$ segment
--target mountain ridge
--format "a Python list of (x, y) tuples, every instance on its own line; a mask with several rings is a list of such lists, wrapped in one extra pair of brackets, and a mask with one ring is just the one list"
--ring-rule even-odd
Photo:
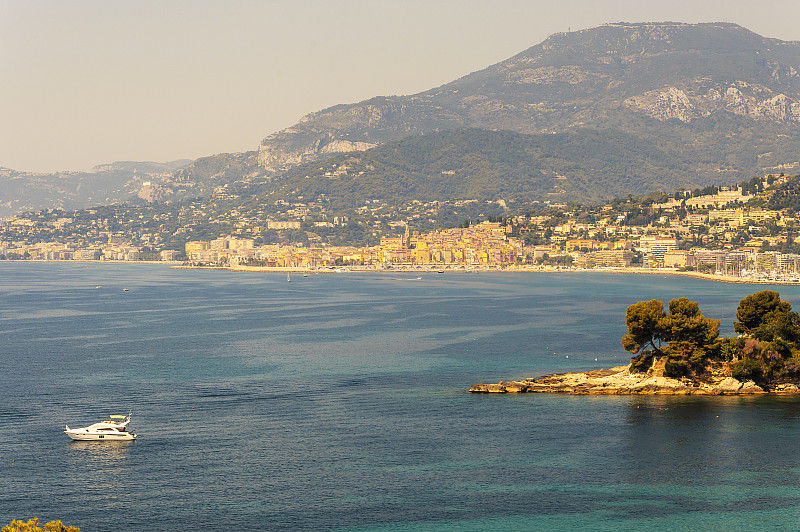
[[(800, 43), (762, 37), (736, 24), (722, 22), (697, 24), (673, 23), (613, 23), (568, 33), (558, 33), (510, 58), (427, 91), (408, 96), (378, 96), (353, 104), (341, 104), (306, 115), (296, 125), (267, 136), (259, 145), (258, 164), (267, 171), (277, 172), (304, 161), (319, 159), (337, 151), (362, 151), (381, 143), (411, 135), (461, 127), (510, 130), (525, 133), (557, 132), (576, 127), (614, 128), (679, 139), (681, 125), (690, 127), (718, 113), (754, 119), (749, 128), (756, 128), (759, 119), (782, 123), (792, 128), (800, 126)], [(637, 124), (644, 115), (658, 122), (645, 128)]]
[[(305, 115), (294, 125), (266, 136), (255, 151), (204, 156), (165, 175), (166, 169), (142, 166), (172, 163), (116, 162), (85, 173), (63, 172), (45, 175), (3, 170), (0, 177), (0, 216), (42, 207), (72, 208), (105, 202), (136, 201), (168, 201), (209, 195), (219, 187), (265, 181), (278, 183), (302, 165), (377, 149), (389, 143), (419, 136), (466, 129), (512, 132), (525, 135), (557, 135), (573, 131), (587, 142), (598, 131), (609, 131), (609, 137), (624, 135), (638, 137), (633, 159), (642, 167), (639, 180), (618, 179), (609, 169), (630, 166), (620, 151), (596, 141), (589, 144), (615, 154), (618, 160), (596, 173), (594, 181), (582, 177), (582, 192), (570, 197), (565, 188), (561, 200), (585, 201), (614, 195), (607, 183), (627, 182), (631, 192), (643, 193), (653, 186), (669, 189), (738, 182), (776, 169), (793, 171), (800, 163), (800, 42), (766, 38), (733, 23), (610, 23), (572, 32), (559, 32), (509, 58), (432, 89), (408, 96), (376, 96), (360, 102), (339, 104)], [(505, 182), (492, 178), (498, 196), (521, 187), (510, 174)], [(475, 157), (477, 147), (470, 142), (451, 146), (463, 157)], [(580, 164), (564, 153), (545, 172), (556, 172), (567, 164)], [(550, 199), (559, 192), (544, 187), (530, 200)], [(671, 169), (664, 165), (664, 149), (675, 153)], [(502, 165), (524, 167), (526, 162), (502, 161)], [(641, 153), (653, 153), (654, 160), (638, 158)], [(602, 160), (603, 152), (591, 156)], [(485, 167), (491, 175), (497, 169)]]

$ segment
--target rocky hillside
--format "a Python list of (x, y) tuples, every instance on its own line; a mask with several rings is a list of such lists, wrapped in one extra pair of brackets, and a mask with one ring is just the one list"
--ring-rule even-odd
[[(765, 38), (735, 24), (619, 23), (550, 36), (547, 40), (507, 60), (437, 88), (411, 96), (377, 97), (357, 104), (341, 105), (308, 115), (296, 125), (266, 137), (259, 147), (258, 162), (265, 170), (276, 171), (338, 152), (361, 151), (379, 144), (417, 134), (465, 127), (506, 130), (532, 134), (562, 132), (577, 128), (614, 129), (647, 138), (662, 139), (671, 143), (691, 143), (700, 155), (688, 176), (696, 183), (733, 182), (796, 160), (784, 159), (787, 148), (796, 153), (800, 147), (800, 43)], [(744, 141), (752, 148), (744, 158), (725, 148), (731, 138)]]

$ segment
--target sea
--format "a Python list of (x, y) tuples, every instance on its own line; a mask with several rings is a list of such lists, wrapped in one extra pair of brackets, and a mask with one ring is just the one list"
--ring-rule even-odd
[[(289, 283), (285, 274), (172, 269), (165, 265), (2, 261), (0, 267), (0, 525), (15, 519), (60, 520), (83, 531), (268, 530), (399, 531), (568, 530), (800, 530), (800, 397), (577, 396), (536, 394), (480, 395), (467, 393), (471, 384), (622, 365), (631, 357), (621, 346), (627, 305), (643, 300), (686, 297), (699, 302), (702, 313), (722, 321), (722, 335), (731, 335), (737, 304), (746, 295), (770, 287), (800, 310), (800, 287), (729, 284), (677, 276), (594, 273), (410, 272), (293, 274)], [(81, 426), (131, 411), (135, 442), (74, 442), (63, 433), (64, 425)]]

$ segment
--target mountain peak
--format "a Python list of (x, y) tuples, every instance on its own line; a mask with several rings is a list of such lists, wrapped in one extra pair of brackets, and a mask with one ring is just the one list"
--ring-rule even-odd
[[(337, 106), (311, 114), (298, 124), (265, 138), (259, 150), (259, 163), (264, 169), (276, 171), (344, 151), (361, 151), (377, 145), (415, 135), (464, 127), (534, 134), (565, 132), (585, 128), (622, 131), (657, 143), (694, 144), (704, 157), (687, 181), (714, 182), (722, 174), (733, 179), (747, 178), (770, 166), (793, 162), (785, 154), (800, 151), (800, 144), (788, 150), (787, 139), (800, 138), (800, 43), (765, 38), (737, 24), (722, 22), (691, 23), (668, 22), (617, 22), (571, 32), (553, 34), (542, 42), (506, 60), (436, 88), (412, 96), (377, 97), (359, 103)], [(746, 140), (747, 154), (731, 150), (734, 143), (720, 140), (735, 135)]]
[(591, 57), (601, 56), (675, 52), (693, 50), (702, 50), (719, 53), (727, 53), (747, 50), (764, 49), (772, 43), (782, 42), (772, 39), (766, 39), (736, 24), (723, 22), (714, 22), (693, 24), (677, 22), (616, 22), (571, 32), (564, 32), (551, 35), (544, 41), (515, 56), (512, 60), (522, 57), (536, 57), (546, 54), (568, 55), (578, 53)]

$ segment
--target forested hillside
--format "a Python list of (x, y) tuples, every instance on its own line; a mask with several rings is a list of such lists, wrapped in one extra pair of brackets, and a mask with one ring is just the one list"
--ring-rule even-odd
[[(694, 188), (703, 182), (697, 176), (696, 164), (705, 154), (690, 143), (679, 144), (652, 137), (643, 137), (616, 130), (602, 131), (583, 129), (554, 134), (527, 135), (508, 131), (491, 131), (476, 129), (460, 129), (412, 137), (385, 144), (367, 151), (339, 155), (323, 161), (305, 164), (288, 171), (280, 178), (258, 187), (254, 192), (284, 199), (300, 197), (312, 199), (324, 196), (333, 208), (351, 208), (362, 204), (367, 200), (379, 200), (397, 204), (413, 201), (486, 200), (593, 202), (655, 191), (671, 191), (679, 187)], [(721, 173), (717, 184), (730, 184), (740, 177)], [(748, 148), (733, 142), (730, 149), (738, 148), (740, 157)]]

